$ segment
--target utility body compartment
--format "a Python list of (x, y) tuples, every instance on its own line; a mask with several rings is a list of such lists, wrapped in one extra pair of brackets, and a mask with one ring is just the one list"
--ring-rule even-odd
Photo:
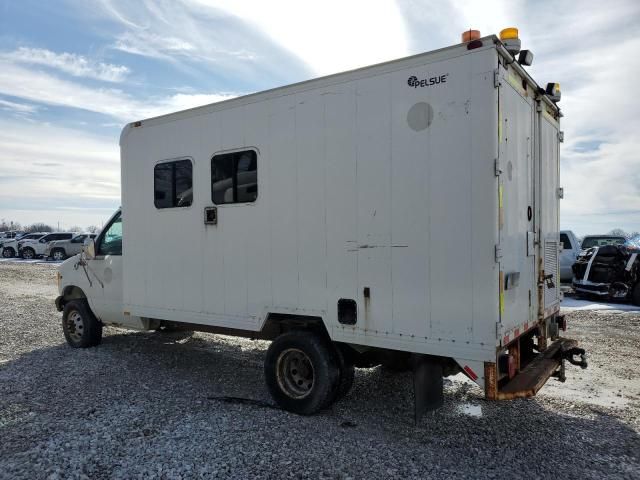
[(541, 351), (557, 332), (554, 327), (559, 307), (558, 251), (559, 247), (559, 111), (495, 37), (484, 37), (480, 48), (468, 49), (465, 44), (134, 123), (124, 129), (121, 139), (123, 238), (123, 309), (128, 316), (260, 332), (276, 316), (320, 319), (333, 342), (345, 342), (360, 350), (379, 348), (454, 359), (463, 371), (484, 389), (486, 375), (498, 376), (498, 357), (527, 335), (541, 339), (534, 347)]

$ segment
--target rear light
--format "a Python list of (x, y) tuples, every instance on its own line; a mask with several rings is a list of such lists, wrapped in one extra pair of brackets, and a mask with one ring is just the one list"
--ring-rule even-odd
[(500, 374), (506, 374), (510, 380), (516, 375), (516, 371), (515, 356), (508, 354), (501, 354), (498, 359), (498, 365)]

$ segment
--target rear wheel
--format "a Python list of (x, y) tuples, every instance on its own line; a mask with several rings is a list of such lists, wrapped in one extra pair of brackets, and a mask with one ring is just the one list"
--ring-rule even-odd
[(355, 375), (355, 369), (353, 356), (349, 350), (350, 347), (343, 347), (340, 345), (335, 345), (336, 357), (339, 368), (339, 375), (340, 375), (338, 384), (334, 390), (334, 394), (330, 399), (329, 404), (340, 400), (346, 396), (353, 386)]
[(6, 247), (8, 248), (3, 248), (2, 252), (2, 256), (5, 258), (11, 258), (15, 256), (15, 250), (11, 247)]
[(274, 400), (284, 409), (298, 414), (309, 415), (317, 412), (331, 403), (335, 399), (340, 379), (340, 370), (336, 355), (329, 342), (316, 333), (303, 331), (292, 331), (283, 334), (276, 338), (269, 347), (265, 360), (265, 378), (267, 386)]
[(64, 335), (67, 342), (72, 348), (86, 348), (96, 346), (101, 343), (102, 333), (102, 325), (91, 311), (86, 300), (73, 300), (65, 305), (63, 312), (62, 323)]
[(64, 260), (66, 257), (66, 253), (64, 249), (58, 248), (52, 251), (50, 255), (53, 259), (53, 260), (60, 261)]
[(22, 250), (22, 257), (29, 260), (35, 258), (35, 252), (32, 248), (28, 247)]

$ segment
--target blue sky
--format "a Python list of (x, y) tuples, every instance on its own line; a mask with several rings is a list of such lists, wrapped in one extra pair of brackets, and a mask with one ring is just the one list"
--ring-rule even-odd
[(26, 224), (41, 221), (60, 226), (101, 224), (120, 203), (118, 132), (127, 122), (450, 45), (459, 41), (460, 32), (473, 26), (485, 34), (496, 33), (506, 26), (518, 26), (524, 46), (536, 54), (531, 72), (541, 84), (554, 80), (562, 84), (565, 140), (562, 149), (562, 226), (581, 234), (604, 232), (616, 227), (640, 231), (640, 104), (635, 94), (640, 69), (640, 2), (634, 1), (491, 1), (338, 1), (310, 2), (270, 0), (70, 1), (0, 0), (0, 217)]

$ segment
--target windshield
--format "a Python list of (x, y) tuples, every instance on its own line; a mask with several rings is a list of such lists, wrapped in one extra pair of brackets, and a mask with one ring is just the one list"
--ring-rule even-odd
[(582, 249), (592, 248), (592, 247), (608, 245), (620, 245), (624, 244), (626, 240), (624, 237), (608, 236), (593, 236), (591, 237), (587, 237), (583, 240), (582, 245)]

